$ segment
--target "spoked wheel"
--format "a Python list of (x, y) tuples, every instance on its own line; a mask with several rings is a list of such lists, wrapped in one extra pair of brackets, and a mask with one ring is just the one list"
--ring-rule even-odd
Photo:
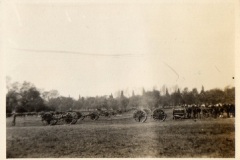
[(145, 111), (141, 110), (138, 110), (134, 112), (133, 117), (135, 120), (135, 121), (144, 123), (147, 119), (147, 113)]
[(42, 124), (45, 125), (50, 125), (50, 121), (48, 120), (42, 120)]
[(71, 124), (76, 124), (79, 118), (80, 119), (83, 115), (79, 112), (72, 112), (72, 120)]
[(78, 114), (77, 116), (76, 112), (68, 112), (63, 116), (66, 124), (75, 124), (76, 123), (78, 119)]
[(54, 118), (50, 121), (50, 125), (56, 125), (58, 121), (58, 119)]
[(99, 115), (96, 113), (91, 113), (90, 115), (90, 119), (93, 120), (98, 120), (99, 119)]
[(72, 112), (72, 116), (73, 118), (71, 124), (76, 124), (78, 120), (78, 119), (83, 118), (83, 115), (79, 112)]
[(70, 124), (72, 121), (72, 117), (70, 113), (66, 113), (68, 114), (64, 115), (64, 119), (66, 124)]
[(163, 110), (159, 109), (155, 109), (153, 112), (153, 115), (152, 116), (154, 120), (159, 121), (164, 121), (166, 119), (167, 115), (165, 114)]
[(59, 119), (52, 114), (50, 113), (46, 113), (42, 115), (42, 123), (45, 125), (53, 125), (57, 124), (58, 120)]
[(108, 112), (104, 112), (103, 115), (105, 117), (108, 119), (112, 118), (111, 117), (110, 113)]

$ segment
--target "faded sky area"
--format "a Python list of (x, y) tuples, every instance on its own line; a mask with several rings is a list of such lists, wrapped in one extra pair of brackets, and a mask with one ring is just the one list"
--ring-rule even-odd
[(177, 85), (182, 89), (187, 86), (191, 90), (194, 86), (200, 91), (202, 84), (206, 89), (219, 88), (223, 89), (226, 85), (234, 86), (234, 73), (235, 15), (234, 3), (230, 1), (205, 1), (201, 2), (183, 1), (169, 1), (143, 1), (119, 2), (101, 1), (97, 3), (91, 3), (84, 1), (73, 1), (64, 3), (43, 1), (23, 2), (10, 1), (6, 2), (3, 13), (4, 35), (4, 45), (5, 69), (6, 75), (11, 77), (12, 81), (28, 81), (45, 90), (57, 89), (61, 95), (70, 96), (77, 98), (79, 94), (83, 96), (108, 95), (121, 90), (126, 91), (126, 95), (131, 95), (132, 90), (140, 94), (143, 86), (145, 90), (160, 89), (164, 85), (170, 88)]

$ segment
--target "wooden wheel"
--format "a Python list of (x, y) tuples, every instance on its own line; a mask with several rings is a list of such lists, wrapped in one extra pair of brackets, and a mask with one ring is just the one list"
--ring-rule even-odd
[(54, 118), (50, 121), (50, 125), (56, 125), (58, 121), (58, 119)]
[(152, 116), (154, 120), (160, 121), (164, 121), (165, 120), (167, 116), (164, 112), (164, 111), (160, 109), (156, 109), (153, 111), (153, 115)]
[(91, 120), (98, 120), (99, 119), (99, 115), (96, 113), (91, 113), (90, 116)]
[(64, 120), (66, 124), (71, 124), (72, 120), (72, 116), (71, 113), (67, 112), (63, 117), (64, 117)]
[(44, 113), (42, 116), (42, 123), (45, 125), (54, 125), (58, 122), (58, 118), (56, 117), (51, 113)]
[(76, 124), (78, 120), (82, 115), (79, 114), (81, 113), (73, 112), (68, 112), (64, 115), (63, 116), (64, 120), (66, 124)]
[(133, 117), (135, 120), (135, 121), (144, 123), (147, 119), (147, 113), (145, 111), (141, 110), (138, 110), (134, 112)]
[(73, 118), (71, 124), (76, 124), (78, 120), (79, 119), (83, 117), (83, 115), (79, 112), (72, 112), (72, 116)]

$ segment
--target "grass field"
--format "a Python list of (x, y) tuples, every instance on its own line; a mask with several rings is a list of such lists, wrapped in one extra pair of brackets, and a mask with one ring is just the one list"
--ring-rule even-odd
[(188, 157), (227, 158), (235, 158), (235, 121), (233, 118), (223, 119), (204, 119), (195, 121), (191, 119), (179, 120), (173, 121), (171, 115), (171, 109), (168, 112), (168, 117), (165, 122), (157, 122), (149, 119), (144, 123), (137, 123), (131, 118), (131, 114), (127, 115), (119, 116), (109, 119), (101, 118), (97, 121), (93, 121), (86, 119), (80, 121), (75, 125), (65, 125), (43, 126), (39, 117), (28, 117), (22, 118), (18, 117), (16, 126), (11, 126), (11, 122), (12, 118), (7, 118), (7, 158), (56, 158), (60, 157), (65, 158), (113, 158), (142, 158), (148, 157), (161, 158), (165, 157), (170, 158)]

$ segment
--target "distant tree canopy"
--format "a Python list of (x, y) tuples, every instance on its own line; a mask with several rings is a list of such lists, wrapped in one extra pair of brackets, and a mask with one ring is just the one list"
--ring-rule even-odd
[(40, 93), (34, 85), (28, 82), (24, 82), (23, 84), (17, 83), (15, 83), (11, 86), (13, 87), (8, 88), (8, 92), (6, 96), (6, 111), (7, 113), (16, 112), (38, 112), (40, 111), (49, 110), (49, 109), (40, 95)]
[(166, 106), (173, 105), (173, 106), (185, 104), (216, 104), (220, 103), (235, 104), (235, 87), (227, 87), (223, 90), (219, 89), (213, 89), (205, 91), (203, 87), (200, 92), (194, 87), (190, 92), (188, 88), (184, 88), (181, 92), (178, 87), (173, 93), (169, 93), (168, 89), (164, 86), (165, 93), (161, 93), (155, 88), (151, 91), (145, 91), (143, 88), (142, 95), (135, 95), (134, 90), (131, 97), (125, 97), (123, 91), (121, 93), (118, 97), (114, 98), (111, 93), (111, 96), (83, 97), (79, 96), (78, 100), (68, 97), (60, 96), (57, 90), (45, 91), (41, 91), (35, 87), (32, 83), (26, 82), (21, 83), (16, 82), (12, 83), (7, 83), (7, 87), (8, 91), (6, 95), (6, 113), (19, 112), (29, 112), (52, 111), (66, 111), (71, 109), (74, 110), (92, 110), (96, 109), (117, 110), (126, 111), (133, 108), (137, 108), (141, 107), (147, 108), (152, 110), (161, 106)]

